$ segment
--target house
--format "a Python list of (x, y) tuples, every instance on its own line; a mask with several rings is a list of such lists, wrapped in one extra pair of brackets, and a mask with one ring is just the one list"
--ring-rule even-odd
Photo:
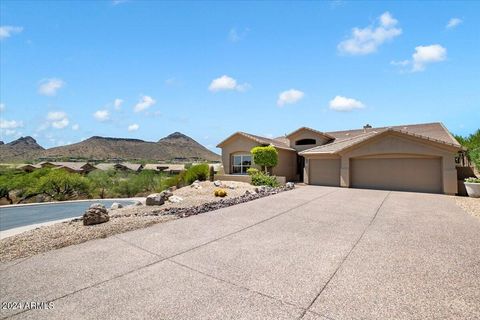
[(104, 171), (113, 170), (124, 171), (128, 171), (139, 172), (143, 169), (143, 165), (141, 164), (129, 163), (126, 162), (122, 163), (100, 163), (95, 165), (96, 169), (98, 169)]
[(246, 170), (254, 165), (250, 151), (253, 147), (261, 145), (272, 145), (277, 149), (279, 157), (278, 165), (272, 169), (272, 174), (285, 177), (287, 181), (297, 181), (317, 185), (423, 192), (457, 194), (457, 179), (456, 160), (464, 149), (441, 123), (419, 124), (373, 128), (368, 124), (361, 129), (329, 132), (323, 132), (305, 127), (300, 128), (283, 137), (272, 139), (241, 132), (234, 133), (216, 146), (222, 149), (222, 160), (225, 173), (237, 180), (239, 176), (246, 175)]

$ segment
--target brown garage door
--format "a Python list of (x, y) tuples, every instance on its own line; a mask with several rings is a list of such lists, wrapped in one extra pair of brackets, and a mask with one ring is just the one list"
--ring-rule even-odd
[(442, 192), (442, 183), (441, 158), (370, 158), (368, 159), (352, 159), (350, 164), (351, 182), (351, 187), (391, 190), (440, 193)]
[(323, 159), (321, 160), (309, 160), (309, 184), (317, 185), (330, 186), (340, 186), (340, 159)]

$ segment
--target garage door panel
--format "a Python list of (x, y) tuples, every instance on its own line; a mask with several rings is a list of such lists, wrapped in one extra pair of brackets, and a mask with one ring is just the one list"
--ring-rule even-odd
[(309, 167), (310, 174), (309, 179), (309, 184), (327, 186), (340, 186), (340, 159), (317, 159), (315, 160), (310, 160)]
[(390, 190), (442, 193), (442, 185), (441, 162), (440, 158), (370, 158), (368, 159), (352, 159), (350, 164), (351, 182), (351, 187)]

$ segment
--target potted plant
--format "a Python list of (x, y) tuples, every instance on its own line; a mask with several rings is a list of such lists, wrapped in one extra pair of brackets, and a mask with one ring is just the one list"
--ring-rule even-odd
[(480, 178), (471, 177), (465, 179), (465, 185), (467, 192), (470, 198), (471, 197), (476, 198), (480, 198)]

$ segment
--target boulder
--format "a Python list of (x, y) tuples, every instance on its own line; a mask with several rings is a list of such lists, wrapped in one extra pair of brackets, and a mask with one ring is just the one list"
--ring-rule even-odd
[(221, 181), (219, 180), (217, 180), (213, 182), (214, 186), (219, 187), (222, 185)]
[(133, 203), (133, 206), (142, 206), (143, 205), (141, 201), (137, 200), (136, 199)]
[(184, 198), (182, 198), (178, 196), (174, 195), (172, 196), (167, 200), (173, 203), (178, 203), (184, 200), (182, 199)]
[(172, 195), (173, 197), (173, 192), (169, 190), (165, 190), (160, 193), (160, 196), (164, 198), (164, 201), (168, 200)]
[(149, 206), (158, 205), (162, 205), (165, 203), (165, 199), (160, 193), (156, 193), (154, 194), (150, 194), (146, 199), (146, 205)]
[(123, 208), (123, 205), (117, 202), (114, 202), (111, 206), (110, 210), (111, 209), (113, 210)]
[(97, 203), (91, 205), (89, 209), (86, 210), (83, 216), (83, 224), (86, 225), (92, 225), (99, 224), (107, 222), (110, 218), (109, 217), (108, 212), (104, 205)]
[(292, 182), (287, 182), (285, 186), (287, 189), (293, 189), (295, 188), (295, 184)]
[(178, 188), (176, 186), (172, 186), (168, 188), (168, 191), (172, 192), (176, 190)]

